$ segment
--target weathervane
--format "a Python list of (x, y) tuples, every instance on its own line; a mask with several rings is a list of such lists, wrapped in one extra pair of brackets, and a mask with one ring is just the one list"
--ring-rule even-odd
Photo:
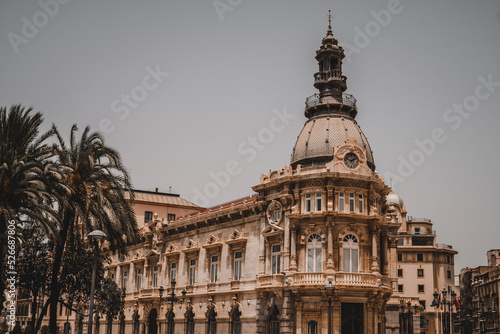
[(330, 34), (332, 34), (331, 21), (332, 17), (331, 13), (331, 9), (329, 9), (329, 14), (327, 16), (329, 25), (328, 23), (328, 34), (332, 35)]

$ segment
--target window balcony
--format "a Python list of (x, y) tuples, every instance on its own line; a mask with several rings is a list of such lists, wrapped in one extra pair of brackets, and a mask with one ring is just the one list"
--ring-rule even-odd
[(258, 277), (258, 286), (259, 288), (272, 287), (283, 287), (284, 281), (284, 277), (286, 277), (282, 274), (269, 275), (271, 274), (267, 275), (263, 275)]

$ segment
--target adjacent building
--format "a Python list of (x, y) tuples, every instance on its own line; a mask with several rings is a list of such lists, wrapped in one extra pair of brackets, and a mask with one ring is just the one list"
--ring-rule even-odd
[(462, 309), (460, 313), (459, 325), (463, 334), (482, 333), (500, 333), (499, 296), (498, 296), (500, 285), (500, 249), (494, 249), (487, 252), (488, 266), (481, 266), (474, 268), (466, 268), (461, 270), (460, 277), (460, 285)]

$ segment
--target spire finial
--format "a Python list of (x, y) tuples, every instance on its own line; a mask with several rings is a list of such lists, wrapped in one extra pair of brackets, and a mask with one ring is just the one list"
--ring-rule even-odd
[(330, 35), (334, 34), (332, 32), (331, 21), (332, 17), (331, 13), (331, 9), (329, 9), (329, 13), (327, 17), (328, 19), (328, 30), (327, 34)]

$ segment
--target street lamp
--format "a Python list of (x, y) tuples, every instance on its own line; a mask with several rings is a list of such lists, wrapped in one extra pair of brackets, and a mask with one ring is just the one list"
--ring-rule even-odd
[[(168, 332), (169, 334), (173, 334), (174, 333), (173, 322), (173, 317), (172, 317), (174, 309), (174, 303), (178, 303), (180, 304), (184, 303), (187, 291), (184, 288), (182, 292), (182, 299), (178, 298), (175, 293), (175, 289), (176, 283), (175, 278), (172, 278), (171, 282), (171, 286), (172, 290), (171, 294), (165, 297), (165, 301), (166, 300), (168, 304), (170, 301), (171, 307), (171, 314), (168, 320)], [(161, 304), (164, 290), (163, 286), (160, 286), (159, 288), (160, 302), (160, 306)]]
[(329, 280), (329, 283), (324, 287), (324, 291), (326, 295), (328, 298), (328, 334), (332, 334), (332, 300), (334, 296), (335, 286), (333, 285), (331, 280)]
[[(406, 313), (405, 310), (405, 305), (402, 301), (401, 304), (401, 319), (400, 328), (402, 328), (402, 332), (405, 333), (412, 334), (413, 332), (413, 317), (412, 306), (410, 301), (407, 302), (407, 307), (408, 311)], [(414, 305), (414, 310), (415, 314), (417, 313), (419, 305)]]
[(88, 328), (87, 333), (92, 334), (93, 326), (93, 308), (94, 300), (95, 286), (97, 266), (97, 260), (98, 262), (97, 256), (99, 251), (102, 244), (101, 242), (107, 237), (105, 233), (99, 230), (95, 230), (88, 234), (88, 236), (90, 239), (95, 241), (98, 245), (95, 251), (94, 261), (93, 266), (92, 277), (90, 297), (89, 308), (89, 313)]

